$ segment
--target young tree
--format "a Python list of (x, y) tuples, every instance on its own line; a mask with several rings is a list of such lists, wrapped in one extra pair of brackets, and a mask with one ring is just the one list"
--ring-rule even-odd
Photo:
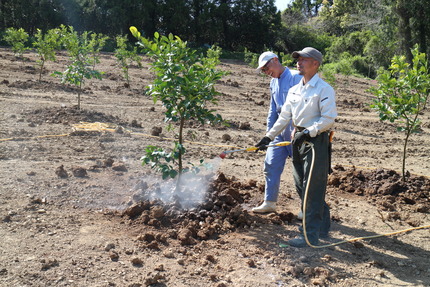
[(68, 52), (70, 60), (70, 63), (64, 72), (55, 71), (52, 75), (60, 77), (63, 84), (67, 82), (78, 87), (78, 103), (77, 108), (80, 109), (80, 96), (82, 91), (82, 87), (86, 79), (96, 78), (101, 80), (101, 72), (92, 69), (93, 62), (91, 58), (91, 47), (89, 37), (89, 32), (84, 32), (81, 36), (71, 27), (67, 27), (63, 25), (60, 27), (63, 40), (63, 44), (66, 48)]
[[(180, 176), (184, 170), (182, 158), (185, 151), (184, 144), (184, 126), (186, 121), (194, 119), (202, 123), (215, 123), (223, 121), (221, 116), (207, 106), (218, 103), (216, 97), (219, 93), (215, 89), (215, 83), (226, 73), (215, 69), (219, 62), (220, 48), (212, 48), (208, 50), (206, 57), (187, 47), (187, 43), (183, 41), (178, 37), (171, 34), (167, 37), (161, 36), (156, 32), (152, 41), (143, 37), (135, 27), (129, 27), (132, 34), (139, 40), (139, 44), (143, 46), (148, 55), (153, 58), (152, 68), (157, 77), (147, 91), (153, 96), (154, 102), (160, 100), (166, 109), (165, 115), (166, 121), (179, 123), (179, 130), (178, 139), (171, 153), (166, 153), (160, 148), (151, 146), (146, 149), (146, 154), (143, 158), (143, 163), (151, 165), (163, 173), (163, 178)], [(178, 164), (178, 171), (171, 166), (170, 162)], [(166, 163), (161, 163), (163, 158)], [(168, 128), (172, 128), (171, 123)]]
[(17, 57), (22, 58), (24, 52), (28, 49), (25, 45), (26, 41), (27, 41), (29, 36), (27, 32), (22, 28), (17, 29), (15, 28), (8, 28), (5, 33), (4, 40), (11, 45), (12, 45), (12, 50), (15, 54)]
[(56, 50), (61, 47), (60, 36), (60, 29), (52, 29), (47, 31), (47, 33), (43, 34), (42, 30), (38, 29), (35, 35), (35, 40), (32, 45), (35, 47), (39, 57), (37, 61), (40, 68), (39, 77), (39, 81), (40, 83), (44, 67), (46, 61), (56, 61)]
[(380, 70), (378, 77), (378, 88), (371, 89), (376, 97), (372, 106), (379, 112), (379, 116), (382, 121), (388, 120), (397, 123), (399, 131), (405, 132), (405, 137), (403, 151), (402, 171), (403, 181), (405, 181), (405, 168), (408, 139), (413, 132), (419, 132), (421, 123), (419, 116), (425, 109), (427, 104), (430, 92), (430, 77), (429, 73), (428, 60), (425, 53), (420, 53), (417, 45), (412, 51), (413, 59), (412, 64), (409, 64), (405, 56), (394, 56), (389, 70)]
[(127, 44), (127, 36), (117, 36), (116, 38), (117, 48), (115, 51), (115, 56), (117, 59), (117, 63), (118, 63), (122, 70), (127, 83), (127, 87), (130, 87), (129, 73), (129, 69), (130, 65), (134, 62), (136, 62), (139, 67), (141, 67), (141, 58), (138, 54), (137, 51), (137, 47), (135, 47), (131, 50), (128, 49)]
[(105, 46), (106, 42), (109, 38), (109, 37), (104, 35), (101, 33), (91, 33), (88, 45), (90, 54), (91, 54), (93, 64), (92, 65), (92, 69), (95, 70), (95, 68), (96, 64), (100, 63), (100, 58), (99, 60), (100, 52), (103, 48)]

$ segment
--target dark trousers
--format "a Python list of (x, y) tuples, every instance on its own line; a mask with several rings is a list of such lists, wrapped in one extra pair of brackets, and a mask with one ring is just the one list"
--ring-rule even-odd
[[(329, 208), (325, 201), (326, 188), (329, 168), (329, 155), (328, 151), (329, 145), (329, 134), (325, 132), (309, 140), (313, 145), (315, 157), (307, 196), (307, 203), (304, 202), (306, 188), (311, 170), (313, 155), (311, 145), (305, 143), (300, 146), (293, 145), (293, 173), (296, 189), (302, 200), (302, 210), (306, 210), (304, 215), (306, 220), (305, 224), (307, 236), (311, 244), (317, 244), (318, 242), (320, 233), (328, 233), (330, 226), (330, 213)], [(303, 232), (303, 227), (299, 229)], [(306, 203), (306, 208), (303, 207)]]

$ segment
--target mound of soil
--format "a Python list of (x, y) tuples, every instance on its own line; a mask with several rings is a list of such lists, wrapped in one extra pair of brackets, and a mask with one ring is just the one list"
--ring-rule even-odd
[[(200, 240), (218, 239), (219, 235), (234, 231), (239, 228), (249, 229), (253, 227), (257, 224), (287, 224), (292, 222), (295, 217), (293, 213), (285, 211), (279, 213), (275, 213), (268, 217), (261, 217), (249, 212), (242, 207), (242, 204), (249, 202), (251, 195), (250, 191), (258, 189), (260, 192), (264, 190), (264, 186), (260, 185), (254, 180), (243, 183), (234, 178), (227, 177), (221, 172), (217, 176), (210, 184), (203, 200), (201, 204), (189, 209), (183, 207), (180, 198), (176, 194), (171, 203), (166, 205), (160, 200), (146, 200), (154, 190), (145, 183), (139, 183), (141, 191), (133, 197), (136, 201), (142, 198), (144, 200), (136, 202), (126, 209), (122, 214), (133, 220), (133, 224), (139, 225), (142, 224), (147, 225), (161, 229), (167, 229), (171, 231), (166, 233), (170, 239), (178, 239), (182, 245), (196, 244)], [(145, 235), (144, 238), (153, 238), (153, 237)], [(152, 239), (148, 243), (152, 244)], [(162, 242), (167, 241), (163, 238)]]
[[(135, 202), (120, 215), (132, 219), (132, 224), (142, 224), (171, 231), (167, 233), (168, 238), (179, 240), (182, 245), (196, 244), (200, 240), (218, 239), (220, 235), (235, 231), (239, 228), (252, 228), (257, 224), (291, 224), (295, 218), (294, 214), (286, 211), (273, 213), (267, 217), (262, 217), (247, 211), (241, 206), (249, 204), (252, 197), (250, 190), (264, 192), (264, 185), (258, 185), (254, 179), (243, 183), (234, 178), (226, 177), (221, 171), (209, 186), (202, 204), (189, 209), (183, 207), (180, 198), (173, 198), (168, 205), (160, 200), (153, 200), (145, 199), (159, 187), (150, 187), (144, 181), (138, 184), (140, 192), (134, 195)], [(401, 175), (394, 170), (379, 169), (371, 171), (357, 170), (353, 168), (347, 169), (340, 165), (333, 167), (334, 172), (329, 176), (328, 193), (353, 193), (367, 198), (382, 210), (392, 212), (386, 219), (391, 220), (399, 219), (409, 212), (429, 213), (430, 185), (430, 179), (420, 176), (413, 176), (408, 174), (406, 181), (403, 181)], [(418, 226), (417, 221), (409, 221), (405, 221), (412, 226)], [(166, 243), (166, 237), (160, 241)], [(153, 245), (152, 240), (144, 239), (149, 242)]]
[(422, 213), (426, 214), (430, 213), (430, 179), (423, 176), (417, 176), (407, 173), (404, 181), (401, 174), (393, 170), (386, 169), (364, 170), (358, 170), (353, 167), (347, 169), (340, 165), (336, 165), (333, 169), (334, 171), (329, 177), (328, 188), (328, 192), (335, 194), (341, 192), (354, 194), (366, 197), (369, 202), (378, 207), (378, 210), (387, 212), (385, 217), (380, 211), (381, 216), (384, 221), (393, 221), (397, 220), (405, 222), (411, 226), (417, 227), (423, 224), (422, 220), (411, 219), (411, 213)]
[(347, 169), (340, 165), (336, 165), (333, 169), (334, 171), (329, 178), (329, 189), (333, 192), (339, 191), (352, 193), (369, 197), (376, 201), (380, 198), (384, 197), (397, 204), (403, 206), (411, 206), (419, 212), (428, 212), (429, 210), (417, 206), (429, 205), (430, 199), (430, 179), (423, 176), (415, 176), (408, 173), (405, 176), (405, 180), (403, 180), (402, 175), (393, 170), (383, 169), (377, 169), (369, 171), (355, 169), (354, 167)]

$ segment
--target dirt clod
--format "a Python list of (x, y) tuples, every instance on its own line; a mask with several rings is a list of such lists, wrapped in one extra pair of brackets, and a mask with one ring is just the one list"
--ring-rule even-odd
[(109, 254), (110, 259), (113, 261), (117, 261), (119, 259), (119, 255), (118, 252), (117, 252), (113, 250), (111, 250)]
[(41, 270), (44, 271), (45, 271), (54, 267), (55, 267), (59, 266), (59, 262), (55, 259), (51, 260), (52, 259), (47, 260), (43, 259), (41, 261), (42, 265)]
[(112, 158), (108, 158), (104, 160), (103, 165), (105, 167), (112, 167), (114, 163), (114, 160)]
[(251, 130), (251, 124), (248, 122), (243, 122), (239, 124), (239, 129), (242, 130)]
[(159, 283), (160, 281), (165, 279), (165, 275), (164, 275), (157, 271), (158, 272), (151, 272), (146, 275), (145, 282), (145, 286), (148, 286)]
[(222, 141), (225, 142), (229, 142), (231, 140), (231, 136), (228, 134), (223, 134), (222, 137)]
[(248, 266), (252, 268), (256, 267), (256, 264), (254, 260), (252, 259), (248, 259), (246, 262)]
[(110, 251), (110, 250), (115, 248), (115, 244), (113, 243), (107, 243), (104, 248), (105, 251)]
[(68, 176), (68, 174), (66, 170), (64, 169), (64, 165), (60, 165), (62, 166), (57, 167), (55, 171), (55, 173), (58, 177), (63, 178), (67, 178)]
[(143, 260), (137, 257), (133, 257), (131, 260), (131, 263), (134, 265), (139, 266), (143, 265)]
[(163, 128), (159, 127), (153, 126), (155, 127), (152, 127), (151, 131), (151, 135), (154, 136), (158, 136), (162, 133), (162, 129)]
[(128, 170), (126, 166), (124, 165), (126, 164), (120, 163), (115, 163), (112, 165), (112, 169), (116, 171), (125, 172), (129, 171)]
[(87, 170), (85, 168), (81, 167), (73, 167), (71, 168), (72, 170), (72, 174), (76, 177), (86, 177), (87, 175)]

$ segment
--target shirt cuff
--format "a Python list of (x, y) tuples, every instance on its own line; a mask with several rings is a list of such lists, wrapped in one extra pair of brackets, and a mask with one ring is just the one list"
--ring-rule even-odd
[(268, 133), (267, 132), (265, 136), (269, 138), (273, 141), (275, 137)]
[(310, 127), (306, 129), (310, 132), (309, 133), (310, 137), (316, 137), (318, 134), (318, 130), (313, 126)]

